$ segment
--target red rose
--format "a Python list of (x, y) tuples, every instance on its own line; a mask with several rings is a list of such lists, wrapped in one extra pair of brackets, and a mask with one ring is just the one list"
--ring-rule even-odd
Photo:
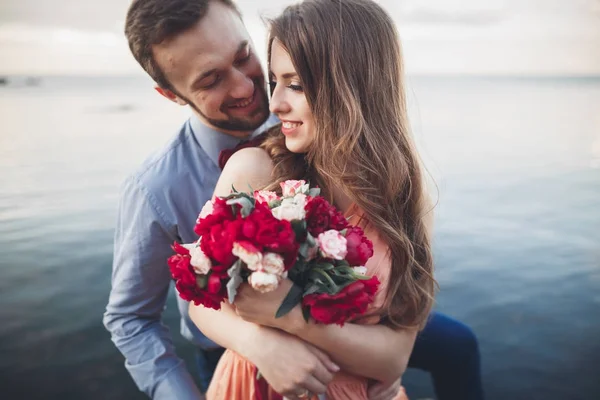
[(346, 235), (347, 249), (346, 261), (352, 266), (363, 266), (367, 263), (368, 259), (372, 257), (373, 253), (373, 244), (364, 234), (363, 230), (360, 227), (352, 226), (348, 228)]
[(191, 259), (188, 249), (174, 242), (173, 250), (177, 253), (168, 259), (168, 264), (177, 289), (181, 298), (187, 301), (192, 301), (197, 305), (201, 304), (207, 307), (215, 309), (220, 309), (220, 304), (227, 295), (226, 290), (221, 284), (220, 279), (227, 276), (225, 269), (224, 277), (219, 265), (211, 269), (218, 269), (212, 273), (211, 277), (214, 275), (218, 285), (213, 281), (211, 286), (210, 278), (208, 288), (215, 292), (210, 294), (207, 290), (199, 289), (193, 269), (190, 264)]
[(342, 325), (353, 317), (365, 313), (369, 305), (373, 302), (375, 294), (379, 286), (379, 279), (375, 276), (367, 280), (359, 280), (345, 287), (338, 293), (334, 295), (330, 295), (326, 293), (317, 293), (304, 296), (303, 301), (303, 306), (310, 308), (310, 313), (312, 317), (317, 323)]
[(341, 230), (345, 228), (348, 224), (346, 218), (333, 206), (322, 197), (318, 196), (309, 200), (305, 206), (307, 227), (312, 236), (316, 237), (320, 234), (330, 229)]
[(231, 221), (226, 220), (221, 223), (216, 225), (213, 225), (207, 235), (203, 236), (200, 246), (207, 256), (216, 261), (216, 263), (225, 266), (230, 266), (235, 262), (236, 258), (232, 253), (233, 243), (240, 238), (243, 221), (239, 220)]
[(217, 275), (219, 274), (211, 274), (208, 279), (208, 282), (206, 290), (210, 293), (212, 294), (216, 294), (220, 292), (222, 288), (221, 279), (222, 278)]
[(193, 284), (189, 284), (182, 281), (176, 281), (176, 287), (181, 298), (187, 301), (193, 301), (195, 305), (202, 305), (208, 308), (212, 308), (216, 310), (220, 310), (222, 301), (226, 298), (226, 294), (221, 290), (220, 292), (213, 294), (199, 288), (195, 282)]
[(278, 220), (274, 217), (264, 221), (259, 225), (256, 236), (254, 240), (258, 245), (263, 247), (267, 251), (283, 254), (286, 261), (286, 270), (292, 266), (296, 259), (299, 246), (297, 242), (295, 233), (290, 222), (286, 220)]
[(171, 274), (174, 280), (184, 280), (188, 282), (193, 281), (195, 282), (195, 276), (190, 264), (191, 258), (188, 256), (177, 254), (169, 257), (168, 262)]
[(195, 281), (195, 275), (192, 268), (190, 264), (191, 259), (190, 254), (188, 249), (179, 244), (175, 242), (171, 248), (177, 253), (172, 256), (167, 260), (170, 270), (172, 276), (174, 280), (184, 280), (187, 282)]
[(210, 231), (213, 226), (221, 223), (226, 220), (231, 220), (235, 219), (235, 215), (233, 213), (232, 207), (226, 204), (226, 200), (216, 197), (213, 203), (213, 209), (212, 213), (203, 218), (200, 218), (194, 229), (195, 233), (199, 235), (199, 236), (203, 236)]
[(293, 251), (297, 246), (295, 233), (289, 221), (273, 219), (272, 220), (266, 221), (260, 226), (257, 232), (256, 239), (257, 242), (262, 245), (268, 250), (281, 253), (284, 252)]

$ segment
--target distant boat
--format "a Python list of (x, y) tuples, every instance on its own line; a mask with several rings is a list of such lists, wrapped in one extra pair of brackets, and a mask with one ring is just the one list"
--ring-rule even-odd
[(7, 85), (8, 83), (8, 79), (4, 77), (0, 77), (0, 85)]

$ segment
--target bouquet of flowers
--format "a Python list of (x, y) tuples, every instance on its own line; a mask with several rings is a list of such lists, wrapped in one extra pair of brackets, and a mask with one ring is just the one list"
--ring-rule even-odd
[(167, 260), (179, 294), (183, 299), (218, 310), (225, 298), (233, 305), (237, 289), (242, 282), (248, 282), (256, 291), (267, 292), (276, 289), (282, 279), (289, 278), (294, 284), (277, 311), (277, 317), (283, 316), (300, 303), (306, 320), (312, 317), (316, 322), (328, 324), (335, 323), (341, 325), (353, 317), (364, 313), (373, 300), (379, 284), (377, 277), (368, 277), (364, 266), (373, 253), (373, 246), (360, 227), (350, 225), (341, 213), (321, 196), (318, 188), (312, 188), (304, 181), (289, 181), (281, 182), (282, 197), (271, 191), (237, 192), (234, 187), (230, 196), (217, 198), (206, 203), (196, 221), (195, 232), (200, 237), (194, 244), (173, 244), (174, 255)]

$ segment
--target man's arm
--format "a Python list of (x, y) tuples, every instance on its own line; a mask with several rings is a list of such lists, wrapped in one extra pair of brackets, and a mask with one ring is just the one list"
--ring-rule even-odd
[(200, 393), (182, 360), (177, 357), (169, 330), (161, 321), (161, 314), (164, 309), (171, 279), (166, 261), (171, 253), (170, 244), (173, 240), (165, 229), (151, 196), (140, 183), (130, 178), (123, 187), (119, 209), (115, 237), (112, 282), (112, 288), (103, 321), (106, 328), (110, 331), (112, 340), (127, 360), (125, 365), (140, 390), (154, 399), (174, 399), (195, 400), (201, 398)]

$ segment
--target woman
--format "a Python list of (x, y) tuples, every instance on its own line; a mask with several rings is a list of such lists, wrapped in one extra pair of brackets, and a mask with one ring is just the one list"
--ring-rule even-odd
[[(271, 110), (283, 123), (271, 130), (261, 148), (241, 149), (229, 159), (215, 190), (215, 196), (226, 196), (232, 186), (279, 190), (278, 183), (287, 179), (304, 179), (318, 185), (324, 195), (348, 217), (351, 224), (361, 225), (374, 244), (374, 255), (366, 265), (369, 275), (377, 275), (382, 283), (373, 306), (367, 315), (342, 327), (305, 323), (299, 306), (283, 318), (275, 319), (274, 315), (292, 283), (285, 279), (276, 291), (261, 295), (246, 286), (241, 288), (234, 307), (225, 304), (221, 314), (284, 331), (322, 349), (342, 369), (326, 387), (327, 399), (366, 399), (369, 381), (391, 382), (403, 374), (417, 330), (423, 326), (432, 305), (435, 285), (427, 219), (431, 211), (425, 191), (421, 167), (409, 133), (404, 94), (400, 44), (392, 20), (376, 3), (368, 0), (310, 0), (289, 7), (271, 23), (269, 43), (269, 70), (271, 93)], [(207, 394), (207, 400), (247, 399), (258, 396), (276, 400), (277, 394), (256, 380), (256, 368), (244, 358), (229, 349), (222, 357)], [(189, 314), (203, 332), (219, 344), (228, 332), (214, 328), (215, 311), (191, 305)], [(397, 354), (398, 342), (409, 337), (410, 343), (402, 355)], [(308, 398), (306, 390), (287, 397)]]

